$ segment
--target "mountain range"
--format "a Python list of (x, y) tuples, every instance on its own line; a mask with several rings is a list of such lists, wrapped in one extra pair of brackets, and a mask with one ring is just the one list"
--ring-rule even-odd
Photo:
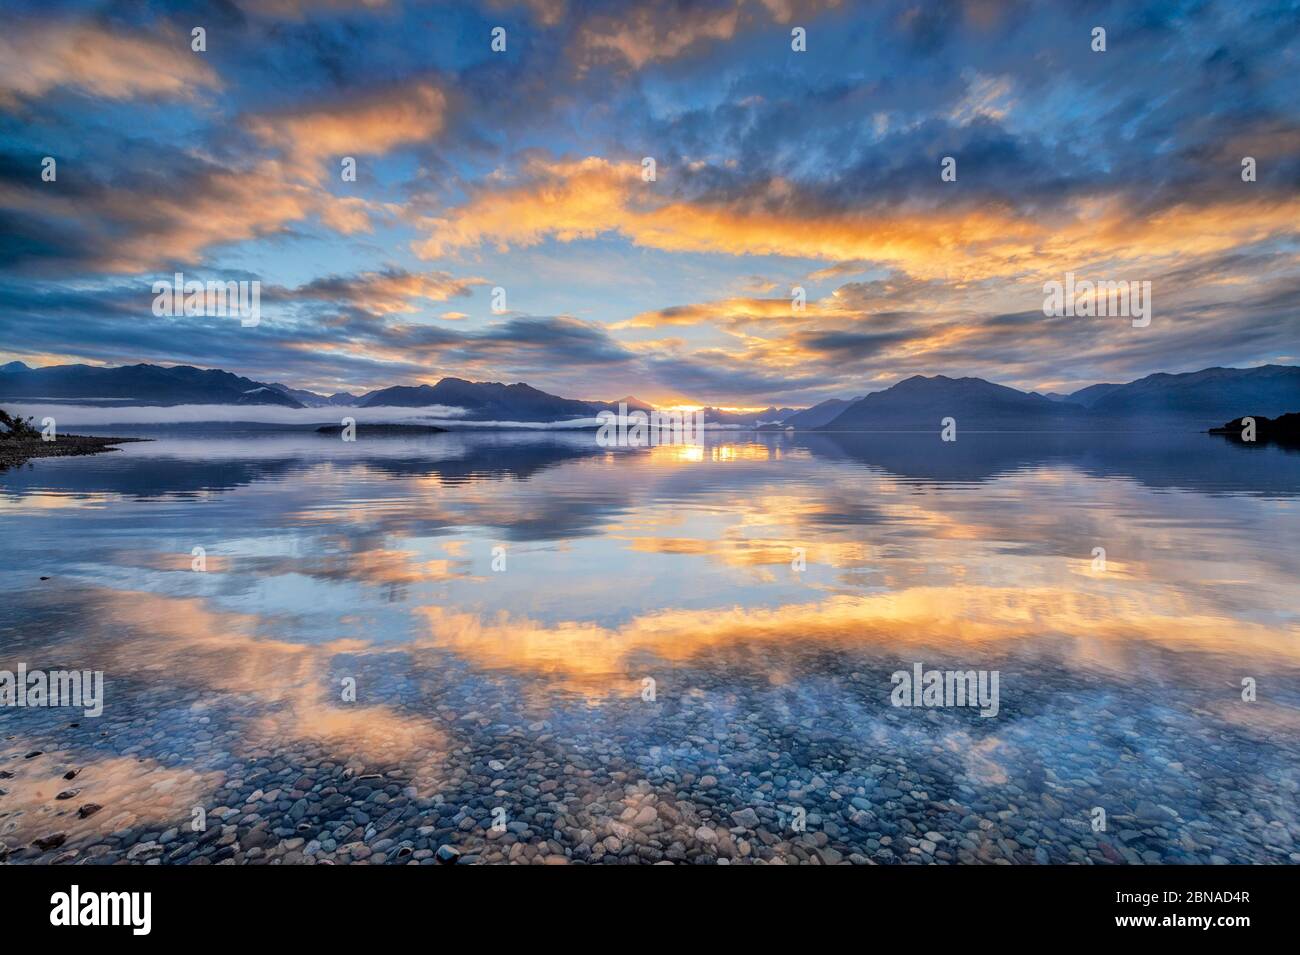
[(76, 364), (31, 368), (20, 361), (0, 366), (0, 399), (36, 401), (45, 399), (74, 400), (85, 403), (173, 405), (193, 404), (272, 405), (297, 408), (306, 407), (281, 387), (269, 385), (220, 370), (206, 370), (184, 365), (164, 366), (150, 364), (110, 367)]
[(798, 430), (811, 430), (831, 423), (850, 406), (861, 400), (860, 398), (844, 399), (832, 398), (813, 406), (782, 417), (776, 425), (766, 426), (770, 428), (794, 428)]
[[(977, 378), (917, 375), (860, 398), (830, 399), (805, 409), (772, 406), (754, 413), (704, 408), (704, 420), (714, 425), (805, 431), (937, 431), (944, 417), (955, 417), (963, 429), (989, 431), (1110, 429), (1131, 430), (1168, 421), (1208, 426), (1247, 415), (1279, 416), (1300, 409), (1300, 366), (1267, 365), (1246, 369), (1212, 368), (1185, 374), (1158, 373), (1127, 383), (1094, 384), (1067, 395), (1026, 392)], [(18, 361), (0, 367), (0, 400), (38, 401), (48, 400), (111, 405), (268, 405), (292, 408), (444, 407), (462, 409), (457, 420), (534, 423), (590, 418), (624, 404), (631, 410), (650, 410), (651, 404), (630, 396), (610, 401), (562, 398), (522, 383), (474, 382), (448, 376), (433, 385), (399, 385), (356, 395), (345, 393), (323, 395), (277, 383), (264, 383), (220, 370), (147, 364), (107, 367), (80, 364), (32, 368)]]
[(359, 407), (400, 407), (443, 406), (462, 408), (466, 412), (463, 419), (532, 422), (554, 421), (593, 416), (596, 412), (590, 402), (553, 396), (522, 383), (508, 385), (494, 382), (472, 382), (457, 378), (444, 378), (435, 385), (399, 386), (382, 389), (363, 396), (357, 403)]
[(1087, 409), (1069, 401), (1058, 401), (975, 378), (924, 377), (919, 375), (904, 380), (885, 390), (868, 395), (852, 404), (817, 429), (847, 431), (874, 430), (898, 431), (911, 430), (938, 430), (943, 419), (949, 417), (957, 418), (960, 428), (991, 431), (1030, 430), (1073, 430), (1091, 416)]
[(914, 376), (852, 403), (829, 421), (814, 428), (831, 431), (871, 431), (937, 430), (943, 417), (954, 417), (963, 429), (985, 431), (1052, 430), (1132, 430), (1144, 427), (1193, 423), (1207, 426), (1220, 420), (1249, 414), (1275, 416), (1300, 408), (1300, 366), (1268, 365), (1245, 369), (1213, 368), (1182, 374), (1157, 373), (1128, 383), (1091, 385), (1066, 396), (1028, 393), (980, 379)]

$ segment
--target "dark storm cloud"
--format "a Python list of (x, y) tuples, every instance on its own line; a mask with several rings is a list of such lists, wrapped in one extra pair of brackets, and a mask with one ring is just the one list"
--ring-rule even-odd
[(919, 337), (919, 333), (912, 331), (885, 332), (839, 331), (815, 331), (799, 333), (796, 337), (797, 344), (808, 351), (819, 354), (831, 360), (860, 360), (874, 357), (901, 343)]

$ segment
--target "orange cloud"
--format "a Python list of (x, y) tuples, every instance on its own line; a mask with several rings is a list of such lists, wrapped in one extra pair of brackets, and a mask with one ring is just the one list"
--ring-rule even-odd
[[(797, 16), (813, 16), (826, 9), (840, 6), (838, 0), (734, 0), (731, 6), (680, 6), (668, 12), (651, 4), (621, 11), (616, 15), (594, 15), (580, 24), (568, 55), (583, 69), (601, 63), (610, 63), (638, 70), (652, 63), (672, 60), (708, 43), (732, 40), (742, 28), (770, 20), (787, 25)], [(550, 0), (527, 0), (539, 12), (543, 23), (550, 24), (559, 21), (560, 15)]]
[(575, 54), (584, 65), (604, 61), (622, 61), (637, 70), (651, 62), (673, 59), (697, 43), (713, 40), (729, 40), (734, 36), (741, 12), (738, 6), (731, 9), (683, 8), (669, 14), (664, 11), (647, 8), (625, 11), (616, 16), (594, 17), (582, 26), (575, 42)]
[(487, 245), (502, 250), (535, 245), (549, 239), (567, 242), (610, 234), (623, 235), (637, 245), (669, 251), (782, 256), (843, 262), (863, 260), (898, 269), (918, 278), (969, 281), (997, 278), (1058, 276), (1093, 262), (1139, 262), (1146, 271), (1189, 256), (1222, 252), (1272, 236), (1294, 234), (1300, 217), (1300, 199), (1246, 198), (1183, 205), (1135, 218), (1122, 196), (1076, 200), (1055, 216), (1022, 214), (1004, 203), (814, 213), (801, 210), (795, 186), (778, 178), (767, 181), (756, 193), (728, 201), (696, 201), (665, 197), (662, 184), (642, 182), (639, 165), (589, 157), (579, 161), (530, 160), (519, 183), (482, 190), (445, 215), (417, 220), (428, 236), (414, 246), (418, 255), (434, 258)]
[(623, 234), (638, 245), (676, 252), (720, 252), (738, 255), (777, 255), (835, 260), (869, 259), (942, 275), (945, 262), (973, 267), (981, 263), (1014, 263), (1016, 270), (1022, 269), (1046, 234), (1044, 227), (1002, 208), (950, 213), (939, 212), (851, 213), (813, 218), (789, 207), (795, 190), (783, 180), (768, 181), (761, 195), (726, 204), (663, 199), (654, 184), (642, 182), (639, 165), (591, 157), (577, 162), (534, 160), (526, 167), (527, 182), (502, 189), (485, 189), (444, 217), (427, 217), (419, 223), (430, 235), (415, 248), (422, 257), (437, 258), (456, 251), (492, 245), (501, 250), (535, 245), (550, 237), (565, 242), (612, 233)]
[(735, 298), (714, 302), (695, 303), (640, 313), (630, 319), (611, 325), (611, 329), (642, 328), (656, 328), (666, 326), (687, 326), (709, 322), (726, 325), (738, 326), (758, 321), (804, 321), (810, 311), (815, 315), (825, 313), (827, 309), (815, 303), (806, 303), (804, 313), (795, 312), (789, 297), (772, 299), (752, 298)]
[(202, 89), (217, 90), (223, 85), (202, 55), (191, 51), (189, 37), (170, 30), (158, 35), (117, 33), (93, 24), (70, 22), (49, 22), (16, 26), (10, 23), (0, 38), (0, 108), (14, 108), (21, 100), (40, 96), (55, 88), (69, 87), (106, 99), (122, 100), (142, 96), (192, 100)]
[[(523, 4), (543, 26), (555, 26), (563, 19), (567, 11), (567, 0), (520, 0)], [(490, 6), (495, 9), (507, 9), (516, 5), (512, 0), (490, 0)]]
[[(377, 89), (364, 95), (310, 108), (254, 116), (249, 121), (249, 127), (255, 136), (264, 143), (279, 148), (306, 169), (317, 166), (326, 157), (381, 155), (398, 146), (432, 139), (443, 129), (447, 104), (445, 93), (430, 83)], [(308, 177), (317, 178), (321, 171), (315, 168)]]
[[(422, 299), (439, 302), (455, 297), (468, 295), (474, 286), (487, 284), (484, 278), (457, 278), (445, 272), (411, 273), (399, 270), (379, 272), (367, 272), (352, 276), (316, 280), (287, 293), (292, 298), (348, 303), (376, 314), (409, 313), (419, 310), (413, 300)], [(466, 317), (449, 311), (443, 317)]]
[[(318, 187), (326, 172), (321, 162), (327, 156), (381, 154), (398, 145), (427, 139), (442, 130), (447, 98), (428, 82), (413, 86), (380, 90), (311, 110), (252, 116), (248, 125), (259, 141), (279, 147), (283, 158), (258, 160), (242, 166), (219, 166), (198, 153), (199, 171), (162, 190), (152, 183), (137, 189), (129, 185), (78, 194), (12, 182), (0, 186), (0, 205), (21, 215), (74, 221), (92, 237), (86, 247), (102, 250), (92, 265), (106, 272), (145, 272), (173, 262), (196, 262), (207, 248), (281, 233), (289, 224), (314, 219), (330, 230), (346, 235), (370, 231), (372, 214), (392, 212), (391, 207), (350, 195), (336, 196)], [(88, 27), (56, 27), (0, 38), (0, 84), (0, 107), (18, 95), (32, 95), (56, 85), (73, 84), (103, 96), (122, 97), (142, 93), (176, 96), (191, 95), (197, 86), (219, 86), (215, 75), (178, 35), (170, 46), (156, 39), (123, 38)], [(377, 280), (371, 289), (379, 294), (381, 310), (408, 310), (401, 298), (422, 297), (437, 301), (462, 292), (466, 284), (434, 275), (407, 278), (404, 290), (393, 280)], [(7, 55), (22, 43), (30, 43), (16, 59)], [(38, 55), (30, 70), (23, 65), (34, 49)]]
[(284, 163), (266, 159), (245, 169), (209, 168), (176, 190), (118, 188), (95, 193), (75, 195), (11, 184), (0, 186), (0, 206), (37, 217), (65, 218), (76, 222), (100, 238), (93, 247), (104, 250), (94, 264), (105, 272), (145, 272), (172, 261), (193, 262), (210, 246), (280, 233), (289, 223), (314, 218), (333, 230), (345, 234), (369, 231), (373, 204), (356, 197), (335, 197), (290, 178)]

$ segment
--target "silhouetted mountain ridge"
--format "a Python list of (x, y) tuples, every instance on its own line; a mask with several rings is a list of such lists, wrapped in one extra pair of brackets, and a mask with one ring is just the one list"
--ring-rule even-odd
[(358, 400), (358, 396), (345, 392), (324, 395), (301, 389), (295, 389), (280, 383), (272, 383), (270, 387), (277, 389), (299, 402), (304, 406), (311, 407), (355, 406)]
[[(703, 410), (705, 422), (717, 426), (876, 431), (937, 431), (943, 418), (954, 417), (960, 429), (977, 431), (1132, 430), (1176, 421), (1203, 430), (1207, 423), (1249, 415), (1275, 417), (1300, 407), (1300, 366), (1266, 365), (1246, 369), (1212, 368), (1181, 374), (1158, 373), (1124, 384), (1107, 383), (1088, 386), (1069, 395), (1029, 393), (979, 378), (915, 375), (859, 399), (830, 399), (806, 409), (771, 406), (755, 413), (708, 407)], [(0, 400), (70, 400), (84, 403), (176, 405), (192, 404), (275, 405), (286, 407), (442, 407), (462, 410), (447, 416), (468, 422), (558, 422), (595, 417), (601, 411), (617, 411), (621, 399), (632, 410), (650, 410), (650, 404), (630, 396), (610, 402), (561, 398), (524, 383), (478, 382), (447, 376), (433, 385), (398, 385), (356, 396), (346, 393), (322, 395), (276, 383), (268, 384), (220, 370), (144, 364), (108, 368), (81, 364), (31, 368), (19, 361), (0, 366)]]
[(862, 399), (858, 398), (845, 399), (831, 398), (785, 417), (778, 424), (766, 426), (765, 430), (776, 430), (788, 428), (799, 430), (810, 430), (828, 424), (851, 405)]
[(1159, 427), (1163, 423), (1203, 427), (1204, 422), (1248, 414), (1278, 415), (1300, 406), (1300, 366), (1267, 365), (1248, 369), (1213, 368), (1188, 374), (1154, 374), (1126, 384), (1096, 384), (1065, 397), (1027, 393), (980, 379), (914, 376), (854, 403), (821, 428), (825, 430), (938, 431), (942, 418), (953, 417), (961, 429), (990, 431), (1047, 430), (1131, 430), (1136, 427)]
[(931, 377), (917, 375), (904, 380), (885, 390), (873, 393), (852, 404), (820, 429), (827, 430), (938, 431), (944, 418), (953, 417), (961, 429), (1004, 431), (1075, 427), (1089, 415), (1082, 407), (971, 377), (955, 379), (940, 375)]
[(1278, 416), (1300, 407), (1300, 366), (1265, 365), (1246, 369), (1215, 367), (1184, 374), (1156, 373), (1126, 384), (1091, 386), (1069, 396), (1070, 401), (1083, 405), (1096, 414), (1117, 417), (1136, 415), (1185, 417), (1211, 421), (1247, 415)]
[(264, 405), (300, 408), (305, 405), (278, 388), (221, 370), (207, 370), (185, 365), (163, 366), (142, 363), (128, 366), (102, 367), (79, 364), (30, 368), (20, 363), (11, 363), (0, 370), (0, 398), (35, 400), (44, 398), (93, 400), (104, 399), (128, 403), (166, 405), (195, 404)]
[(417, 407), (437, 405), (460, 408), (466, 411), (465, 420), (495, 420), (533, 422), (552, 421), (594, 416), (593, 404), (585, 401), (557, 397), (522, 383), (508, 385), (497, 382), (473, 382), (457, 378), (444, 378), (435, 385), (399, 386), (379, 390), (363, 396), (359, 403), (359, 407)]

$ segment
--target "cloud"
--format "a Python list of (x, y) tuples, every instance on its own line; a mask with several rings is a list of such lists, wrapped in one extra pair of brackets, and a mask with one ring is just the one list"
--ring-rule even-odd
[(304, 169), (311, 179), (320, 175), (319, 165), (324, 158), (365, 155), (381, 155), (398, 146), (432, 140), (444, 127), (447, 99), (442, 90), (427, 81), (375, 89), (341, 98), (337, 101), (255, 115), (248, 120), (248, 128), (262, 143), (278, 148)]
[(1066, 199), (1050, 211), (1021, 209), (1000, 201), (961, 200), (962, 192), (951, 182), (954, 202), (943, 202), (936, 166), (932, 203), (831, 208), (817, 192), (783, 179), (760, 180), (739, 193), (676, 198), (641, 180), (639, 164), (614, 162), (597, 157), (571, 161), (531, 158), (522, 182), (482, 186), (465, 204), (417, 222), (429, 235), (414, 247), (422, 257), (433, 258), (486, 246), (502, 250), (536, 245), (550, 238), (563, 243), (617, 233), (638, 245), (674, 252), (714, 252), (735, 255), (768, 255), (833, 261), (866, 260), (901, 270), (914, 277), (975, 280), (1052, 274), (1106, 260), (1166, 260), (1227, 250), (1243, 242), (1293, 234), (1300, 209), (1300, 197), (1251, 194), (1173, 202), (1160, 209), (1136, 209), (1122, 192)]
[[(208, 5), (209, 53), (190, 53), (186, 22), (154, 5), (116, 5), (95, 20), (48, 13), (17, 20), (0, 42), (0, 339), (15, 357), (102, 361), (189, 361), (297, 384), (348, 390), (455, 375), (524, 380), (557, 394), (673, 394), (690, 403), (795, 403), (860, 392), (914, 372), (973, 374), (1021, 385), (1068, 385), (1227, 362), (1250, 365), (1294, 355), (1300, 125), (1286, 64), (1297, 35), (1288, 23), (1238, 16), (1229, 5), (1100, 4), (1113, 41), (1105, 57), (1087, 50), (1088, 23), (1067, 8), (971, 0), (927, 6), (904, 0), (855, 5), (787, 0), (708, 0), (654, 5), (626, 0), (524, 0), (438, 7), (436, 32), (420, 5), (338, 0)], [(1153, 281), (1156, 311), (1150, 332), (1041, 318), (1041, 283), (1066, 273)], [(208, 319), (155, 319), (149, 312), (148, 281), (178, 268), (198, 278), (262, 278), (265, 315), (256, 332)], [(482, 317), (465, 297), (487, 274), (520, 289), (539, 314)], [(499, 21), (511, 30), (508, 54), (491, 53), (486, 28)], [(361, 161), (358, 182), (339, 184), (337, 160), (349, 154)], [(789, 52), (790, 26), (808, 27), (809, 53)], [(958, 158), (958, 182), (940, 182), (939, 159)], [(58, 157), (58, 182), (39, 180), (43, 156)], [(1240, 181), (1241, 157), (1258, 159), (1258, 182)], [(639, 161), (655, 156), (659, 181), (643, 182)], [(791, 286), (807, 287), (807, 309), (792, 309)]]
[(510, 368), (515, 375), (527, 372), (544, 373), (558, 365), (568, 369), (627, 363), (634, 358), (634, 354), (612, 338), (605, 326), (566, 316), (510, 317), (480, 331), (466, 332), (445, 327), (413, 324), (387, 327), (379, 336), (385, 347), (430, 361), (449, 363), (454, 367), (480, 367)]
[(326, 13), (344, 13), (362, 11), (378, 11), (390, 8), (389, 0), (236, 0), (238, 6), (245, 13), (254, 17), (270, 19), (304, 20), (311, 16)]
[(428, 259), (487, 246), (501, 250), (536, 245), (551, 237), (563, 243), (617, 233), (642, 246), (677, 252), (720, 252), (733, 255), (771, 255), (838, 260), (862, 258), (931, 272), (944, 266), (934, 253), (947, 249), (946, 259), (960, 264), (1026, 258), (1048, 230), (1008, 208), (952, 210), (851, 210), (819, 213), (813, 196), (803, 194), (796, 184), (779, 178), (756, 183), (742, 194), (717, 197), (675, 198), (642, 181), (639, 165), (589, 157), (579, 161), (530, 160), (523, 182), (499, 187), (484, 186), (465, 204), (419, 222), (430, 234), (415, 250)]
[(789, 24), (797, 17), (812, 17), (827, 9), (839, 7), (839, 0), (724, 0), (709, 2), (698, 3), (646, 4), (627, 4), (612, 12), (590, 15), (579, 23), (567, 56), (583, 70), (602, 63), (639, 71), (651, 64), (674, 60), (715, 44), (733, 40), (742, 29), (756, 29), (770, 22)]
[(11, 109), (62, 87), (105, 99), (124, 100), (142, 97), (189, 100), (206, 91), (216, 91), (223, 87), (216, 73), (201, 54), (191, 52), (189, 37), (171, 28), (152, 35), (140, 32), (130, 33), (83, 21), (9, 22), (0, 37), (0, 108)]
[(967, 85), (967, 94), (951, 112), (949, 118), (960, 125), (967, 125), (979, 117), (995, 120), (1004, 120), (1015, 104), (1012, 93), (1013, 84), (1011, 78), (1006, 76), (995, 77), (982, 74), (976, 70), (963, 70), (963, 79)]
[(670, 10), (646, 8), (625, 9), (616, 14), (590, 18), (579, 30), (574, 46), (578, 61), (584, 65), (611, 61), (624, 63), (634, 69), (640, 69), (648, 63), (675, 58), (696, 45), (710, 41), (729, 40), (735, 33), (740, 16), (739, 6), (709, 8), (702, 6)]
[(818, 353), (832, 360), (851, 359), (858, 360), (877, 357), (885, 353), (891, 348), (901, 343), (911, 341), (918, 337), (915, 331), (898, 330), (882, 332), (854, 331), (807, 331), (799, 334), (798, 342), (810, 352)]
[[(265, 294), (268, 300), (302, 301), (309, 300), (349, 305), (371, 314), (380, 315), (415, 312), (419, 307), (415, 302), (422, 300), (439, 302), (470, 295), (473, 287), (487, 284), (483, 278), (457, 278), (446, 272), (413, 273), (396, 268), (373, 272), (367, 272), (354, 275), (322, 277), (292, 289), (276, 289)], [(463, 314), (451, 312), (442, 316), (465, 318)]]
[(210, 247), (284, 233), (290, 224), (312, 219), (343, 235), (368, 231), (374, 205), (358, 197), (336, 197), (299, 182), (291, 169), (276, 160), (256, 160), (241, 166), (226, 166), (199, 154), (172, 152), (161, 173), (148, 167), (100, 182), (84, 174), (68, 184), (44, 183), (29, 171), (40, 167), (36, 159), (3, 158), (0, 167), (0, 214), (14, 224), (7, 238), (12, 262), (48, 271), (87, 267), (106, 273), (136, 273), (199, 261)]
[(671, 306), (649, 312), (640, 313), (610, 327), (616, 330), (630, 328), (656, 328), (664, 326), (689, 326), (707, 323), (737, 328), (759, 323), (802, 320), (794, 309), (791, 297), (775, 299), (751, 298), (733, 298), (720, 301)]
[[(567, 0), (519, 0), (529, 10), (537, 21), (543, 26), (552, 27), (560, 23), (568, 11), (568, 5)], [(508, 8), (517, 5), (513, 0), (489, 0), (490, 6), (494, 9)]]

